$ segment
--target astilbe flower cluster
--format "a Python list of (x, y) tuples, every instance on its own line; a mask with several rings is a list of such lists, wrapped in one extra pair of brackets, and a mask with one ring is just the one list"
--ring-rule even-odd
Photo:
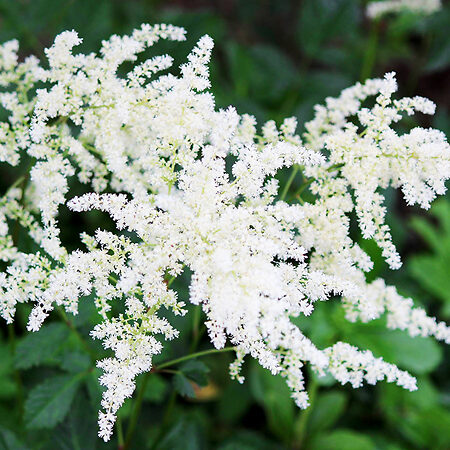
[(368, 16), (372, 18), (377, 18), (389, 13), (407, 11), (418, 14), (432, 14), (441, 8), (441, 0), (383, 0), (381, 1), (375, 1), (368, 3), (366, 11)]
[[(0, 124), (0, 160), (15, 167), (25, 157), (31, 160), (29, 183), (18, 180), (0, 199), (0, 255), (8, 268), (0, 276), (0, 313), (11, 324), (18, 303), (33, 303), (27, 329), (36, 332), (56, 305), (75, 315), (80, 303), (94, 298), (100, 321), (90, 334), (114, 355), (97, 362), (103, 373), (99, 382), (106, 387), (99, 416), (100, 437), (109, 440), (119, 406), (134, 392), (136, 375), (151, 370), (153, 356), (163, 351), (163, 340), (176, 338), (178, 333), (162, 311), (185, 314), (184, 305), (167, 281), (190, 269), (189, 303), (202, 306), (211, 343), (220, 350), (229, 341), (236, 349), (237, 358), (230, 368), (231, 376), (243, 382), (240, 368), (246, 355), (251, 355), (265, 368), (284, 377), (299, 408), (309, 406), (302, 373), (307, 362), (318, 375), (331, 374), (337, 381), (357, 387), (384, 379), (414, 391), (417, 383), (411, 375), (365, 351), (341, 341), (320, 350), (291, 320), (312, 314), (316, 301), (340, 300), (349, 320), (369, 321), (386, 315), (388, 328), (405, 330), (412, 336), (431, 336), (449, 343), (450, 330), (380, 279), (367, 284), (365, 275), (373, 265), (368, 255), (350, 238), (350, 213), (355, 212), (363, 237), (376, 240), (392, 269), (402, 265), (385, 221), (383, 188), (401, 188), (406, 202), (428, 208), (434, 197), (445, 192), (444, 181), (450, 177), (450, 148), (441, 131), (417, 128), (400, 135), (394, 130), (404, 114), (434, 114), (434, 103), (421, 97), (393, 99), (397, 87), (394, 73), (345, 89), (338, 98), (327, 98), (325, 105), (315, 106), (315, 118), (307, 124), (303, 138), (296, 134), (296, 119), (288, 118), (278, 127), (270, 120), (258, 132), (254, 116), (238, 114), (234, 108), (217, 109), (209, 89), (208, 66), (213, 44), (209, 36), (202, 37), (177, 75), (159, 73), (173, 64), (170, 55), (156, 56), (136, 65), (124, 76), (117, 73), (124, 61), (136, 61), (138, 54), (161, 39), (184, 41), (185, 30), (170, 25), (143, 26), (128, 36), (115, 36), (104, 42), (98, 55), (71, 52), (82, 41), (74, 31), (62, 32), (46, 52), (49, 68), (43, 68), (34, 56), (18, 62), (16, 40), (0, 46), (0, 102), (9, 113), (8, 121)], [(97, 210), (108, 213), (117, 225), (117, 234), (99, 229), (93, 237), (82, 233), (83, 248), (70, 252), (61, 244), (58, 213), (67, 207), (74, 212)], [(278, 194), (277, 171), (290, 167), (301, 170), (316, 200), (287, 204)], [(17, 220), (40, 249), (32, 254), (19, 249), (10, 227)], [(75, 198), (69, 191), (70, 177), (77, 177), (89, 193)], [(116, 302), (124, 303), (124, 312), (114, 318), (111, 307)]]

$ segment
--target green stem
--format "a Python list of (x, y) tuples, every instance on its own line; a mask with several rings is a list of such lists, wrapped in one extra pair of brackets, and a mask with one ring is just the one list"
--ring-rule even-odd
[(294, 165), (293, 170), (292, 170), (289, 178), (282, 192), (280, 199), (281, 200), (283, 201), (285, 198), (292, 183), (295, 178), (295, 177), (299, 170), (299, 166), (298, 165)]
[(124, 447), (124, 439), (123, 432), (122, 421), (120, 415), (118, 415), (117, 418), (116, 425), (117, 429), (118, 437), (119, 450), (122, 450)]
[[(8, 191), (20, 185), (21, 195), (19, 201), (19, 205), (24, 206), (25, 200), (25, 195), (26, 191), (30, 178), (30, 173), (33, 166), (35, 162), (34, 157), (31, 162), (27, 168), (26, 173), (15, 182), (8, 190)], [(12, 238), (13, 242), (16, 247), (18, 246), (19, 235), (20, 231), (20, 226), (19, 219), (16, 219), (13, 230), (12, 234)]]
[[(166, 278), (167, 287), (169, 288), (176, 279), (177, 279), (178, 275), (176, 276), (172, 276), (169, 278), (168, 279)], [(182, 264), (182, 269), (183, 271), (186, 266), (184, 265), (186, 264)]]
[(304, 206), (305, 202), (298, 193), (295, 197), (302, 206), (303, 204)]
[[(301, 200), (301, 195), (306, 188), (313, 182), (317, 179), (313, 178), (310, 178), (305, 180), (304, 182), (296, 192), (294, 195), (303, 205), (304, 202), (302, 198)], [(344, 165), (342, 164), (333, 164), (333, 165), (327, 168), (326, 171), (328, 172), (332, 172), (339, 169)]]
[(145, 392), (149, 377), (150, 373), (151, 372), (147, 372), (144, 376), (144, 378), (139, 390), (133, 409), (129, 424), (126, 435), (125, 443), (123, 445), (123, 450), (129, 449), (137, 424), (143, 401)]
[(5, 197), (8, 192), (15, 188), (20, 184), (24, 182), (25, 176), (24, 174), (23, 176), (21, 176), (9, 187), (7, 191), (3, 197)]
[(302, 185), (295, 194), (296, 197), (300, 197), (303, 192), (314, 180), (314, 178), (310, 178), (302, 184)]
[(295, 441), (292, 447), (294, 449), (301, 449), (306, 438), (306, 430), (311, 412), (313, 408), (314, 402), (319, 386), (316, 376), (311, 372), (310, 373), (311, 376), (309, 384), (309, 400), (310, 406), (300, 412), (300, 414), (295, 426)]
[(193, 353), (196, 349), (200, 339), (201, 334), (200, 333), (201, 310), (201, 305), (196, 305), (198, 306), (194, 306), (193, 317), (193, 321), (192, 340), (190, 348), (190, 353)]
[(174, 374), (174, 375), (182, 372), (180, 370), (170, 369), (161, 369), (157, 371), (160, 373), (163, 373)]
[(206, 350), (186, 355), (182, 357), (171, 360), (158, 365), (154, 368), (154, 372), (177, 364), (188, 360), (208, 355), (217, 353), (221, 353), (231, 351), (235, 351), (237, 347), (225, 347), (221, 349), (214, 349)]
[(367, 43), (367, 48), (364, 57), (360, 77), (360, 81), (363, 82), (367, 79), (371, 77), (376, 60), (376, 56), (379, 38), (380, 25), (380, 21), (378, 19), (374, 19), (372, 23), (370, 32)]
[[(160, 370), (194, 358), (205, 356), (210, 354), (219, 353), (235, 350), (235, 347), (226, 347), (221, 349), (213, 349), (197, 352), (165, 362), (153, 368), (151, 372), (147, 372), (144, 376), (143, 382), (137, 395), (132, 413), (126, 435), (126, 440), (121, 450), (125, 450), (129, 449), (135, 430), (144, 398), (144, 394), (149, 377), (152, 372), (157, 372)], [(173, 391), (163, 422), (167, 422), (167, 416), (172, 408), (175, 401), (176, 392)]]
[(167, 287), (170, 287), (173, 282), (175, 281), (176, 277), (177, 276), (171, 276), (171, 277), (167, 282)]
[(169, 422), (171, 414), (175, 406), (175, 403), (177, 395), (177, 391), (173, 390), (169, 399), (168, 404), (165, 411), (162, 423), (161, 429), (164, 430), (167, 426)]

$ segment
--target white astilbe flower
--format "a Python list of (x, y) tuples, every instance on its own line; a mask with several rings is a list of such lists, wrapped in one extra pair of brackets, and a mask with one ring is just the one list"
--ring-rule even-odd
[(399, 370), (395, 365), (384, 362), (381, 358), (375, 358), (370, 351), (359, 351), (357, 348), (346, 343), (339, 342), (325, 351), (329, 358), (329, 369), (331, 374), (339, 381), (343, 384), (349, 383), (355, 388), (360, 387), (365, 379), (370, 384), (375, 384), (379, 381), (385, 378), (389, 382), (395, 382), (400, 386), (411, 391), (417, 390), (416, 379), (406, 372)]
[[(364, 238), (374, 238), (383, 250), (383, 254), (392, 269), (400, 267), (400, 258), (391, 240), (389, 229), (384, 220), (386, 211), (383, 205), (383, 197), (379, 191), (390, 186), (402, 189), (406, 202), (411, 205), (416, 203), (427, 210), (435, 196), (445, 193), (445, 184), (450, 172), (450, 147), (443, 134), (438, 130), (415, 128), (400, 137), (390, 126), (402, 119), (402, 112), (410, 115), (417, 111), (427, 114), (434, 114), (435, 106), (430, 100), (418, 97), (393, 100), (392, 95), (397, 89), (394, 73), (389, 73), (382, 79), (369, 80), (364, 84), (358, 84), (343, 91), (339, 98), (328, 98), (325, 106), (316, 106), (316, 117), (306, 125), (305, 141), (314, 148), (325, 148), (330, 154), (327, 167), (305, 169), (316, 181), (312, 185), (313, 192), (323, 198), (330, 194), (330, 185), (334, 191), (339, 190), (338, 197), (343, 205), (341, 215), (353, 208), (351, 199), (347, 197), (347, 190), (351, 190), (355, 198), (355, 209), (361, 230)], [(370, 96), (376, 96), (375, 105), (370, 109), (361, 107), (362, 102)], [(355, 116), (359, 122), (359, 127), (347, 120)], [(339, 216), (338, 211), (332, 205), (334, 216)], [(339, 168), (337, 177), (332, 171)], [(326, 203), (334, 200), (324, 199)]]
[[(103, 42), (99, 55), (72, 52), (81, 40), (74, 31), (63, 32), (46, 52), (50, 67), (42, 69), (33, 57), (18, 64), (16, 40), (0, 46), (0, 85), (8, 90), (0, 95), (0, 103), (11, 113), (7, 122), (0, 124), (0, 160), (16, 166), (22, 157), (29, 161), (30, 171), (0, 198), (0, 257), (8, 266), (0, 276), (0, 314), (10, 324), (19, 303), (33, 303), (27, 329), (36, 332), (56, 306), (77, 315), (80, 302), (93, 300), (100, 319), (90, 334), (111, 353), (97, 364), (104, 371), (99, 381), (105, 388), (99, 415), (100, 437), (109, 440), (120, 404), (134, 393), (136, 375), (152, 370), (153, 356), (163, 352), (164, 342), (179, 336), (167, 313), (184, 314), (186, 310), (169, 284), (187, 268), (191, 274), (188, 301), (204, 310), (209, 338), (218, 350), (230, 341), (238, 356), (230, 368), (230, 375), (243, 383), (240, 369), (247, 354), (271, 371), (284, 377), (298, 406), (305, 409), (309, 402), (302, 371), (307, 362), (319, 375), (330, 374), (338, 381), (357, 387), (385, 379), (410, 390), (416, 389), (414, 378), (394, 365), (341, 341), (321, 350), (291, 320), (313, 314), (316, 301), (341, 300), (348, 320), (366, 322), (385, 315), (388, 327), (407, 331), (411, 336), (431, 336), (449, 343), (449, 328), (412, 304), (380, 279), (368, 284), (364, 274), (372, 269), (371, 258), (350, 238), (351, 212), (355, 212), (363, 237), (375, 239), (392, 269), (402, 264), (385, 223), (384, 188), (401, 188), (406, 202), (428, 208), (435, 196), (443, 194), (450, 171), (449, 147), (441, 131), (415, 128), (400, 136), (394, 127), (404, 114), (435, 112), (433, 103), (420, 97), (392, 99), (397, 87), (394, 74), (348, 88), (337, 98), (327, 98), (325, 106), (318, 106), (302, 140), (296, 133), (297, 120), (288, 117), (279, 127), (272, 120), (264, 124), (259, 135), (254, 117), (240, 114), (232, 107), (217, 110), (210, 88), (208, 64), (214, 42), (207, 35), (200, 39), (178, 74), (158, 74), (173, 64), (170, 55), (156, 56), (134, 65), (126, 75), (116, 74), (124, 61), (136, 61), (138, 54), (161, 39), (184, 40), (184, 29), (166, 25), (144, 25), (129, 36), (114, 36)], [(117, 234), (98, 229), (93, 237), (82, 233), (83, 247), (69, 252), (60, 241), (59, 212), (67, 207), (75, 214), (93, 210), (105, 211), (117, 225)], [(301, 170), (315, 199), (313, 203), (288, 203), (278, 198), (278, 170), (292, 167)], [(19, 222), (40, 251), (26, 254), (10, 231), (11, 220)], [(85, 194), (75, 198), (70, 190), (72, 176), (85, 185)], [(34, 90), (38, 81), (46, 83), (30, 101), (25, 93)]]
[(413, 13), (424, 14), (432, 14), (441, 8), (441, 0), (386, 0), (384, 1), (374, 1), (368, 4), (366, 10), (367, 16), (371, 18), (377, 18), (389, 13), (396, 12), (409, 11)]

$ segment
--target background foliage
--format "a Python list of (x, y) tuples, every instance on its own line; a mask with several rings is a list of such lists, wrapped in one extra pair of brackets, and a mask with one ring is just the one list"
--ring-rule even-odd
[[(182, 363), (138, 379), (142, 411), (137, 415), (139, 400), (129, 400), (120, 412), (119, 432), (108, 445), (96, 438), (96, 414), (101, 393), (93, 361), (105, 352), (87, 336), (95, 321), (95, 313), (85, 301), (78, 317), (54, 316), (37, 335), (24, 332), (28, 309), (19, 309), (19, 320), (13, 325), (0, 324), (0, 449), (102, 449), (119, 447), (117, 436), (121, 431), (129, 449), (282, 449), (286, 448), (363, 450), (367, 449), (450, 448), (450, 400), (449, 365), (445, 361), (446, 348), (429, 339), (411, 339), (403, 333), (386, 330), (381, 320), (368, 325), (348, 324), (336, 302), (321, 303), (311, 318), (298, 323), (320, 347), (341, 339), (368, 349), (418, 376), (419, 391), (410, 393), (385, 383), (356, 390), (335, 385), (332, 380), (307, 377), (314, 405), (303, 413), (294, 406), (284, 382), (249, 361), (245, 365), (246, 382), (243, 386), (229, 380), (227, 370), (231, 354), (212, 355)], [(100, 41), (113, 33), (128, 33), (142, 22), (170, 22), (188, 29), (187, 43), (158, 45), (154, 52), (169, 52), (181, 63), (197, 39), (206, 32), (216, 41), (211, 68), (213, 90), (219, 106), (235, 105), (240, 113), (250, 112), (260, 121), (295, 115), (301, 124), (312, 118), (312, 106), (357, 81), (396, 70), (402, 95), (426, 95), (438, 104), (438, 112), (431, 122), (420, 116), (420, 125), (433, 125), (450, 135), (448, 113), (450, 99), (446, 84), (450, 75), (449, 6), (429, 18), (403, 14), (372, 23), (364, 17), (364, 0), (268, 0), (224, 1), (66, 0), (0, 0), (0, 41), (19, 38), (23, 56), (34, 53), (40, 56), (59, 31), (75, 28), (84, 39), (82, 51), (97, 51)], [(373, 241), (360, 242), (376, 262), (370, 277), (382, 276), (439, 318), (450, 320), (450, 203), (447, 197), (435, 203), (428, 217), (415, 208), (407, 208), (397, 193), (389, 193), (389, 222), (405, 263), (401, 270), (389, 273)], [(211, 348), (199, 324), (199, 310), (176, 321), (182, 337), (165, 346), (162, 362), (193, 351)], [(70, 231), (62, 237), (69, 248), (77, 246), (77, 228), (91, 232), (100, 227), (112, 227), (99, 212), (86, 214), (81, 224), (68, 214), (62, 217)], [(1, 193), (20, 174), (2, 166), (0, 174)], [(182, 283), (176, 282), (181, 297), (188, 295)], [(282, 184), (289, 173), (280, 173)], [(290, 189), (298, 189), (301, 178)]]

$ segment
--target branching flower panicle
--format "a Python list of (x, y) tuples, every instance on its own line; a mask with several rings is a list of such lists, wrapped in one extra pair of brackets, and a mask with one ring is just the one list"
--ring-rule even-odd
[[(37, 331), (56, 306), (77, 315), (79, 303), (93, 298), (100, 318), (90, 336), (101, 341), (111, 356), (97, 362), (103, 373), (99, 381), (105, 388), (99, 417), (100, 437), (110, 439), (119, 406), (134, 393), (136, 375), (151, 370), (153, 356), (163, 351), (164, 341), (179, 336), (164, 311), (185, 315), (185, 306), (167, 281), (167, 276), (178, 278), (186, 266), (192, 272), (188, 301), (204, 310), (209, 338), (216, 349), (223, 348), (228, 340), (235, 347), (237, 358), (230, 368), (231, 376), (242, 382), (240, 367), (248, 354), (271, 372), (283, 376), (300, 408), (309, 406), (302, 372), (307, 361), (318, 375), (330, 374), (339, 382), (357, 387), (384, 379), (410, 390), (417, 389), (414, 377), (372, 354), (341, 341), (320, 350), (291, 320), (296, 317), (312, 315), (317, 301), (340, 300), (349, 320), (366, 322), (386, 315), (388, 327), (450, 342), (450, 330), (380, 279), (367, 284), (365, 274), (373, 268), (369, 256), (350, 238), (350, 213), (355, 212), (363, 238), (375, 240), (392, 270), (402, 265), (385, 221), (384, 188), (400, 188), (407, 203), (427, 208), (436, 196), (445, 193), (445, 182), (450, 176), (450, 147), (439, 130), (416, 128), (399, 135), (395, 126), (406, 113), (434, 114), (434, 103), (421, 97), (394, 99), (397, 86), (394, 73), (349, 88), (317, 107), (303, 137), (296, 134), (296, 119), (288, 118), (278, 128), (272, 120), (263, 125), (259, 135), (254, 117), (240, 114), (232, 107), (217, 110), (210, 88), (208, 64), (213, 46), (211, 37), (202, 37), (177, 75), (159, 73), (173, 65), (170, 55), (157, 56), (136, 64), (124, 77), (117, 70), (124, 61), (136, 62), (138, 54), (159, 40), (184, 41), (184, 29), (167, 25), (144, 25), (129, 36), (113, 36), (103, 43), (99, 54), (72, 53), (81, 40), (74, 31), (61, 33), (46, 53), (49, 68), (42, 68), (34, 57), (18, 63), (16, 40), (0, 46), (0, 85), (8, 90), (0, 95), (0, 102), (10, 113), (8, 121), (0, 124), (0, 160), (14, 166), (23, 158), (31, 162), (29, 180), (19, 180), (0, 200), (0, 255), (8, 267), (0, 277), (0, 314), (11, 324), (18, 303), (33, 303), (27, 329)], [(99, 230), (92, 236), (81, 235), (83, 247), (69, 252), (60, 241), (59, 212), (66, 206), (75, 213), (97, 209), (111, 215), (118, 233)], [(280, 168), (301, 170), (316, 201), (286, 203), (275, 178)], [(20, 248), (10, 229), (10, 220), (18, 220), (40, 250), (31, 254)], [(72, 196), (69, 181), (73, 176), (86, 186), (87, 195)], [(113, 316), (113, 305), (123, 302), (123, 313)]]

